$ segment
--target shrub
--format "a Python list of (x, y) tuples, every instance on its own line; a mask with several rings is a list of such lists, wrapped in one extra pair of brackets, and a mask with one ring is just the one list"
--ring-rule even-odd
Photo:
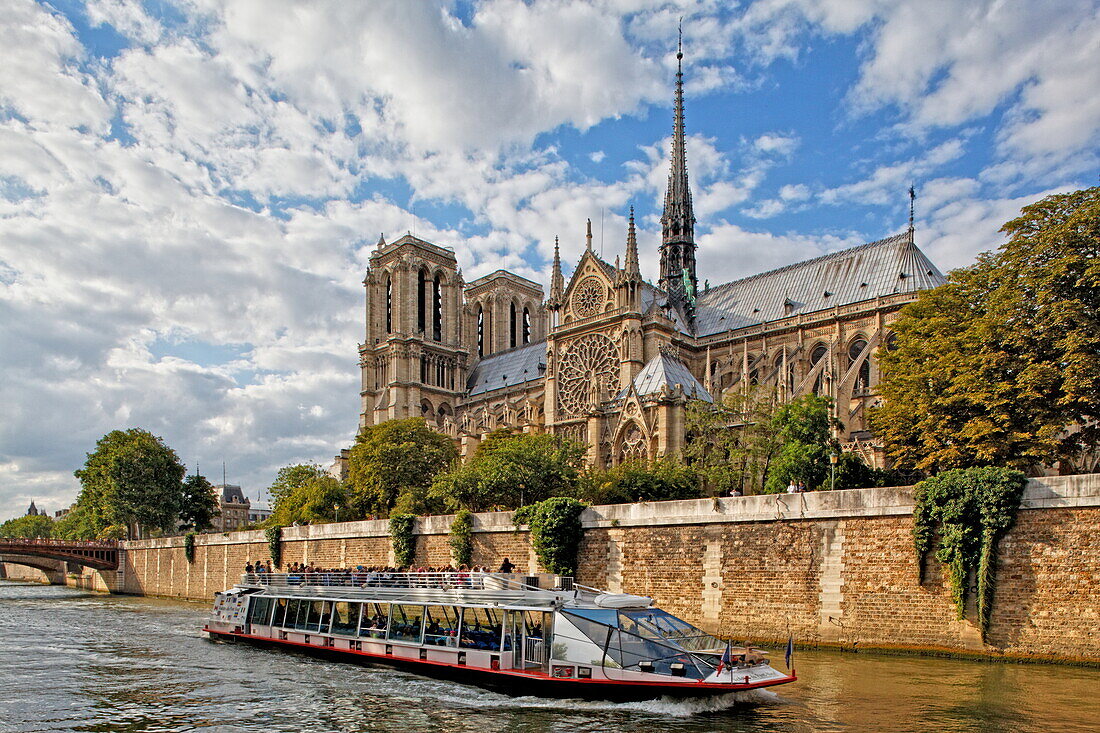
[(470, 565), (472, 558), (473, 551), (472, 532), (472, 514), (467, 510), (461, 510), (456, 513), (450, 529), (450, 545), (455, 566)]
[(415, 537), (413, 532), (416, 518), (414, 514), (391, 514), (389, 521), (389, 529), (396, 560), (396, 564), (400, 567), (407, 567), (412, 565), (415, 557)]
[(189, 532), (185, 535), (184, 542), (184, 546), (185, 558), (189, 564), (193, 564), (195, 555), (195, 532)]
[(583, 533), (580, 516), (586, 505), (574, 499), (565, 497), (554, 497), (533, 505), (522, 507), (517, 511), (513, 520), (517, 525), (525, 523), (529, 525), (532, 545), (542, 566), (550, 572), (563, 575), (572, 575), (575, 571), (579, 546)]
[(265, 530), (265, 534), (268, 542), (270, 558), (274, 566), (281, 567), (282, 554), (282, 526), (275, 525)]

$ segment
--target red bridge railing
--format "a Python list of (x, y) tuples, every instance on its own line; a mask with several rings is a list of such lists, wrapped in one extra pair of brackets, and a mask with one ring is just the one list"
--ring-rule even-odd
[(65, 561), (99, 569), (116, 570), (119, 563), (118, 556), (119, 542), (110, 540), (77, 541), (54, 539), (46, 539), (4, 538), (0, 537), (0, 554), (10, 554), (39, 557)]

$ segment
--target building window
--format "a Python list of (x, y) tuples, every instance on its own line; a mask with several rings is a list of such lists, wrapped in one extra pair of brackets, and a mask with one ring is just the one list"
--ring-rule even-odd
[(417, 320), (417, 326), (418, 332), (423, 333), (426, 331), (426, 302), (427, 280), (427, 272), (422, 268), (418, 273)]
[(433, 339), (438, 342), (442, 341), (442, 276), (438, 273), (433, 280)]
[(526, 345), (530, 343), (531, 333), (531, 325), (530, 312), (528, 308), (524, 307), (522, 315), (522, 344)]
[(510, 347), (513, 348), (517, 346), (517, 312), (515, 303), (514, 302), (510, 304), (510, 324), (509, 328), (510, 340)]
[(385, 284), (386, 294), (386, 302), (385, 306), (386, 310), (386, 333), (392, 333), (392, 282), (389, 276), (387, 275)]
[[(865, 358), (859, 366), (855, 382), (855, 392), (864, 392), (868, 390), (870, 386), (870, 358)], [(848, 356), (850, 365), (854, 365), (869, 344), (864, 338), (858, 338), (850, 344)]]
[(477, 349), (479, 357), (483, 357), (485, 353), (484, 344), (485, 346), (485, 331), (484, 312), (481, 306), (479, 306), (477, 316)]
[[(822, 344), (818, 344), (811, 353), (810, 363), (812, 368), (825, 358), (828, 352), (828, 348)], [(822, 370), (818, 375), (814, 383), (813, 392), (816, 395), (820, 395), (822, 391), (824, 372), (824, 365)]]

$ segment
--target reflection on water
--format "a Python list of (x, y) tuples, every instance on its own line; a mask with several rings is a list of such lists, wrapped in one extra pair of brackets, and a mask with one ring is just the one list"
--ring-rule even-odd
[(390, 670), (315, 660), (298, 654), (207, 641), (198, 633), (207, 607), (172, 601), (92, 594), (70, 589), (0, 582), (0, 731), (430, 731), (524, 731), (867, 731), (1100, 731), (1100, 670), (1046, 665), (1025, 665), (823, 652), (798, 652), (796, 659), (800, 682), (773, 690), (685, 703), (665, 700), (622, 704), (518, 698)]

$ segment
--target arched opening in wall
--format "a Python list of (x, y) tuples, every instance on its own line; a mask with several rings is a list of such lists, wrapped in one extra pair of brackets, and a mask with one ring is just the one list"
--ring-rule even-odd
[(435, 373), (435, 378), (434, 385), (442, 387), (446, 387), (447, 382), (446, 378), (447, 374), (448, 366), (444, 359), (439, 358), (436, 360)]
[(442, 341), (442, 275), (437, 273), (433, 281), (433, 290), (432, 294), (433, 302), (433, 311), (432, 338), (438, 342)]
[(429, 358), (425, 356), (420, 356), (420, 382), (425, 385), (428, 381), (429, 369)]
[(531, 319), (529, 307), (524, 307), (522, 314), (522, 344), (525, 345), (529, 344), (531, 340)]
[(509, 342), (510, 348), (515, 348), (517, 345), (517, 310), (516, 305), (513, 301), (509, 307)]
[(387, 334), (392, 333), (392, 319), (393, 303), (392, 282), (390, 277), (387, 273), (385, 280), (385, 307), (386, 329)]
[(431, 403), (427, 400), (423, 400), (421, 404), (421, 416), (430, 421), (434, 421), (436, 413)]
[(621, 435), (618, 456), (620, 463), (630, 461), (646, 461), (649, 457), (644, 433), (636, 423), (631, 423)]
[(890, 332), (886, 337), (884, 341), (885, 349), (887, 351), (892, 351), (896, 350), (897, 346), (897, 334), (894, 332)]
[[(855, 378), (854, 387), (856, 393), (863, 393), (869, 390), (870, 386), (870, 358), (865, 358), (860, 364)], [(852, 341), (848, 349), (849, 366), (854, 365), (866, 348), (868, 343), (864, 338), (860, 337)]]
[[(825, 358), (828, 353), (828, 348), (823, 344), (819, 344), (811, 351), (810, 364), (812, 369), (814, 367)], [(816, 395), (821, 395), (824, 381), (824, 366), (814, 382), (813, 392)]]
[(479, 357), (484, 357), (485, 353), (484, 344), (485, 346), (485, 317), (483, 309), (479, 304), (477, 314), (477, 351)]
[(417, 329), (420, 334), (426, 332), (426, 299), (428, 275), (426, 269), (421, 268), (418, 272), (417, 307)]

